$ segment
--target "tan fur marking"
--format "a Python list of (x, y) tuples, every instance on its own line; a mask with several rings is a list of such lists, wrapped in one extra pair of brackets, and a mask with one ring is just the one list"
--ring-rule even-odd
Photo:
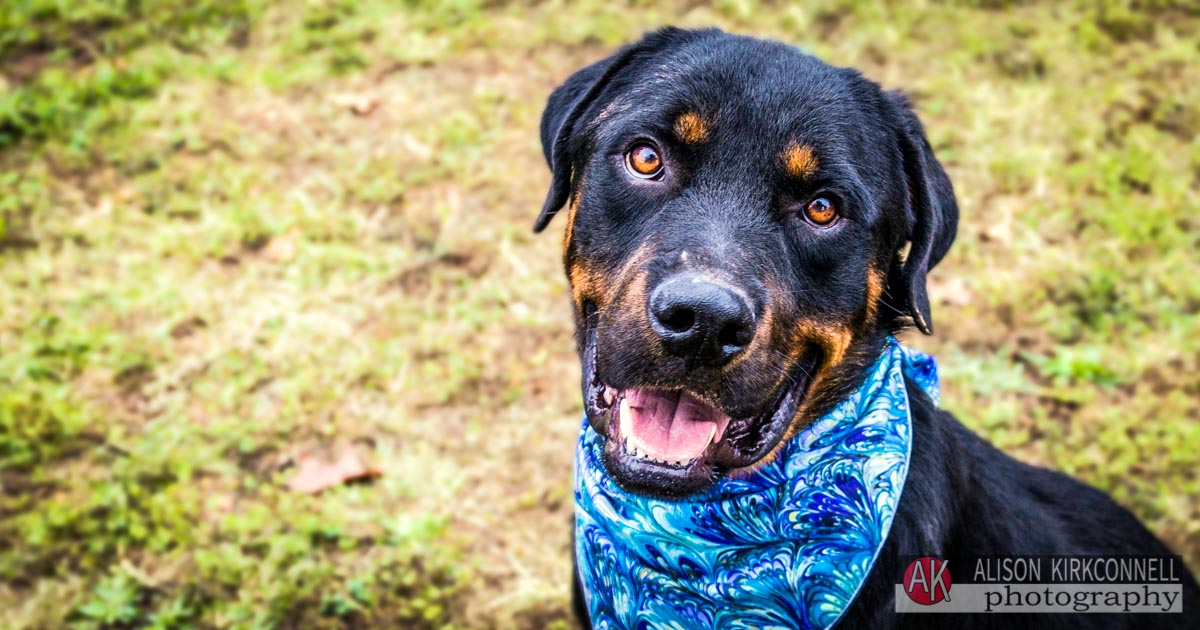
[(642, 244), (633, 254), (619, 272), (616, 284), (618, 286), (623, 286), (628, 284), (632, 281), (632, 277), (645, 271), (645, 265), (651, 258), (653, 254), (653, 250), (649, 244)]
[[(601, 312), (613, 307), (631, 313), (645, 313), (645, 307), (639, 305), (645, 298), (646, 286), (645, 265), (653, 253), (649, 245), (642, 245), (616, 274), (595, 269), (578, 259), (568, 266), (567, 273), (573, 301), (577, 308), (582, 309), (585, 300), (591, 300)], [(648, 330), (649, 326), (640, 326)]]
[(874, 320), (877, 314), (879, 303), (884, 287), (884, 280), (882, 272), (873, 267), (868, 270), (866, 292), (867, 301), (866, 310), (866, 323), (868, 324)]
[(608, 315), (610, 324), (629, 328), (638, 331), (644, 347), (650, 349), (651, 358), (662, 361), (665, 357), (655, 335), (648, 322), (646, 304), (648, 288), (647, 264), (655, 252), (650, 244), (642, 244), (630, 257), (618, 272), (615, 280), (612, 285), (611, 295), (606, 296), (606, 305), (602, 310), (610, 307), (615, 310)]
[(647, 299), (648, 275), (644, 268), (637, 271), (631, 280), (620, 298), (617, 307), (620, 313), (615, 319), (623, 320), (637, 331), (643, 345), (653, 361), (661, 361), (667, 358), (661, 344), (647, 321), (647, 310), (644, 306)]
[(708, 125), (700, 115), (694, 112), (687, 112), (682, 114), (676, 119), (674, 127), (675, 132), (681, 141), (691, 144), (701, 142), (707, 139), (709, 135), (709, 130)]
[(582, 191), (585, 181), (581, 178), (580, 183), (572, 194), (568, 207), (567, 224), (564, 234), (563, 247), (564, 257), (572, 241), (574, 225)]
[(568, 277), (574, 303), (581, 308), (584, 301), (588, 299), (594, 299), (605, 289), (601, 283), (601, 277), (577, 262), (568, 269)]
[(801, 338), (806, 341), (818, 343), (824, 350), (824, 360), (820, 368), (821, 373), (841, 363), (852, 340), (852, 332), (845, 326), (841, 324), (829, 324), (813, 322), (804, 322), (799, 325)]
[(784, 435), (771, 451), (750, 466), (730, 471), (736, 476), (751, 474), (767, 463), (773, 461), (780, 449), (805, 427), (797, 420), (807, 417), (813, 401), (820, 398), (818, 394), (824, 383), (829, 377), (835, 367), (843, 361), (853, 338), (853, 333), (842, 324), (829, 324), (806, 321), (798, 325), (792, 337), (792, 345), (788, 353), (790, 363), (796, 361), (806, 344), (816, 343), (824, 349), (824, 360), (817, 368), (808, 387), (808, 394), (798, 409)]
[(792, 144), (782, 153), (780, 157), (789, 175), (802, 178), (814, 175), (818, 167), (818, 160), (811, 147), (799, 144)]

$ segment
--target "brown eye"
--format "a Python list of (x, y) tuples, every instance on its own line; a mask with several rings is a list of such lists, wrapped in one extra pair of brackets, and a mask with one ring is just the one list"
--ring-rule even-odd
[(830, 200), (824, 197), (819, 197), (809, 202), (805, 209), (805, 214), (808, 220), (815, 225), (822, 227), (827, 227), (833, 224), (838, 218), (838, 214), (835, 206)]
[(635, 146), (626, 154), (627, 167), (634, 176), (644, 179), (650, 179), (659, 175), (663, 170), (662, 160), (657, 148), (650, 144), (643, 143)]

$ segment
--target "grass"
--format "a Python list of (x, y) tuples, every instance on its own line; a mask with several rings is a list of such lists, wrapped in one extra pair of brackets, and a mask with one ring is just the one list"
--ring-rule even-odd
[[(783, 39), (913, 94), (959, 192), (964, 217), (956, 247), (932, 277), (937, 336), (907, 339), (941, 359), (946, 406), (1000, 446), (1025, 460), (1062, 469), (1110, 492), (1197, 567), (1200, 561), (1200, 292), (1196, 208), (1200, 203), (1200, 15), (1185, 2), (923, 3), (917, 8), (824, 0), (799, 6), (741, 1), (694, 3), (299, 2), (70, 2), (30, 0), (0, 7), (0, 443), (0, 606), (4, 627), (568, 627), (571, 446), (581, 412), (558, 239), (528, 232), (548, 180), (534, 131), (545, 95), (570, 72), (657, 24), (708, 25)], [(283, 488), (300, 452), (349, 444), (370, 455), (383, 477), (310, 497)]]

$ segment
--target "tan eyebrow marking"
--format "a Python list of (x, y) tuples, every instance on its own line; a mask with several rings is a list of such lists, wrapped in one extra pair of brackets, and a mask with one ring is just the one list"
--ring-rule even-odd
[(807, 177), (815, 174), (818, 167), (818, 160), (812, 148), (798, 143), (792, 143), (780, 156), (788, 174), (794, 177)]
[(691, 144), (703, 141), (707, 139), (709, 135), (709, 130), (708, 125), (700, 115), (694, 112), (686, 112), (677, 117), (674, 127), (675, 132), (681, 141)]

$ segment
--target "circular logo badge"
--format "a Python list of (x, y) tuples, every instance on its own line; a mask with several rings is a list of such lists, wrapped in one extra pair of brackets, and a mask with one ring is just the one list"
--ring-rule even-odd
[(932, 605), (944, 601), (949, 601), (949, 594), (952, 584), (951, 574), (948, 569), (948, 561), (931, 557), (921, 557), (910, 563), (905, 572), (903, 579), (903, 588), (908, 597), (914, 602), (921, 605)]

